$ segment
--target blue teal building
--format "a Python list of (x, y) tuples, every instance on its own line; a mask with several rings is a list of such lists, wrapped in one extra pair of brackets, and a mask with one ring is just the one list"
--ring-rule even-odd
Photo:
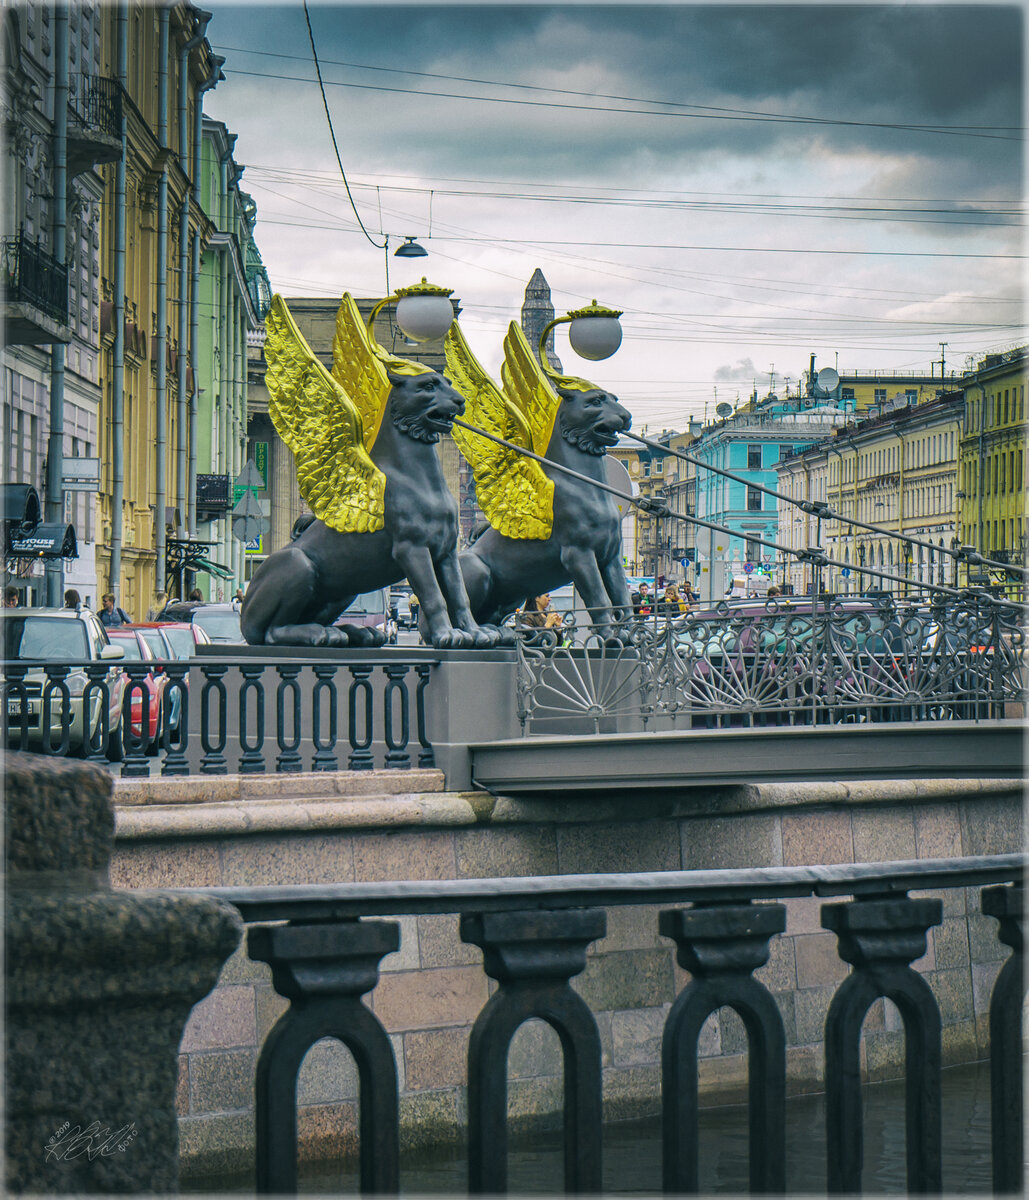
[[(847, 422), (849, 415), (833, 402), (807, 398), (770, 396), (754, 401), (706, 428), (689, 450), (702, 464), (696, 468), (696, 514), (699, 519), (724, 526), (732, 532), (723, 533), (696, 526), (696, 579), (701, 601), (716, 601), (726, 594), (734, 577), (763, 572), (773, 583), (781, 584), (787, 573), (776, 551), (762, 542), (778, 542), (779, 501), (759, 489), (763, 486), (775, 490), (779, 481), (774, 467), (779, 460), (819, 441)], [(727, 470), (742, 477), (743, 481), (731, 480), (704, 468), (708, 466)]]

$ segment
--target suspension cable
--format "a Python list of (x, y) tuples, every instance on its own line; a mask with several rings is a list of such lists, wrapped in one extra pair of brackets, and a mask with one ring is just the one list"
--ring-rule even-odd
[[(778, 500), (783, 501), (821, 519), (839, 521), (854, 527), (905, 541), (909, 544), (943, 554), (958, 560), (1016, 572), (1024, 578), (1029, 577), (1029, 570), (1014, 565), (996, 562), (967, 547), (955, 548), (936, 545), (899, 532), (843, 515), (824, 502), (800, 500), (722, 468), (714, 466), (682, 450), (673, 449), (661, 443), (632, 432), (625, 432), (625, 437), (757, 490)], [(733, 531), (734, 536), (740, 537), (739, 531)]]
[[(540, 455), (499, 436), (478, 428), (456, 417), (453, 424), (534, 460), (547, 467), (604, 491), (650, 515), (675, 520), (732, 536), (739, 536), (738, 532), (728, 527), (696, 517), (676, 513), (663, 503), (644, 498), (628, 496), (613, 485), (593, 479), (571, 468)], [(798, 549), (758, 537), (750, 539), (758, 544), (818, 566), (850, 567), (858, 572), (909, 586), (912, 580), (872, 567), (858, 567), (835, 560), (819, 549), (808, 548)], [(978, 589), (959, 589), (940, 584), (923, 583), (921, 588), (937, 594), (959, 598), (973, 597), (1003, 604), (1022, 611), (1029, 611), (1029, 606), (1019, 604), (1006, 598), (1002, 600)]]

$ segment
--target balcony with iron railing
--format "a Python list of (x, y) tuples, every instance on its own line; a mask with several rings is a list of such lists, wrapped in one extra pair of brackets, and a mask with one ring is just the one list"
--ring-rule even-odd
[(68, 174), (70, 178), (99, 165), (116, 161), (120, 155), (122, 142), (123, 96), (121, 85), (116, 79), (76, 73), (70, 81), (68, 108), (67, 158)]
[(0, 279), (0, 299), (3, 311), (4, 337), (8, 344), (49, 344), (69, 341), (69, 331), (65, 328), (68, 318), (68, 269), (40, 246), (39, 242), (20, 233), (0, 239), (3, 267)]

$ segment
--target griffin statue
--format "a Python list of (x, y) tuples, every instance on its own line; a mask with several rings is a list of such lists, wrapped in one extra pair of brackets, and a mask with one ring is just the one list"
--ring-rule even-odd
[[(622, 565), (621, 519), (611, 494), (488, 440), (459, 425), (452, 434), (473, 469), (478, 501), (490, 525), (459, 557), (474, 619), (495, 626), (530, 598), (573, 582), (599, 631), (612, 632), (612, 622), (629, 611), (630, 596)], [(631, 425), (631, 416), (613, 395), (579, 378), (553, 374), (553, 385), (534, 356), (519, 325), (512, 321), (504, 345), (501, 391), (476, 360), (455, 321), (445, 342), (448, 373), (468, 402), (467, 422), (600, 483), (606, 483), (603, 455)]]
[(335, 622), (358, 595), (407, 578), (421, 601), (424, 640), (439, 648), (489, 647), (498, 641), (499, 632), (482, 630), (472, 616), (457, 556), (457, 505), (447, 487), (434, 445), (464, 410), (464, 399), (442, 375), (420, 364), (389, 355), (373, 338), (349, 293), (344, 295), (337, 315), (331, 375), (311, 351), (280, 296), (274, 296), (267, 322), (266, 360), (270, 415), (280, 436), (295, 456), (300, 492), (316, 517), (285, 547), (271, 554), (255, 573), (245, 595), (241, 616), (243, 636), (251, 644), (369, 646), (383, 643), (381, 631)]

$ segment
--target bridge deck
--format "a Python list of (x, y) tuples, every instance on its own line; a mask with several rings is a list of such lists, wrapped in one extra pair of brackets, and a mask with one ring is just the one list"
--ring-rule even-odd
[(1024, 726), (1016, 721), (964, 722), (951, 721), (804, 727), (740, 728), (578, 736), (544, 736), (471, 745), (473, 785), (496, 794), (513, 796), (588, 791), (592, 796), (617, 795), (640, 790), (680, 789), (686, 786), (833, 780), (1000, 778), (1021, 779), (1024, 768)]

